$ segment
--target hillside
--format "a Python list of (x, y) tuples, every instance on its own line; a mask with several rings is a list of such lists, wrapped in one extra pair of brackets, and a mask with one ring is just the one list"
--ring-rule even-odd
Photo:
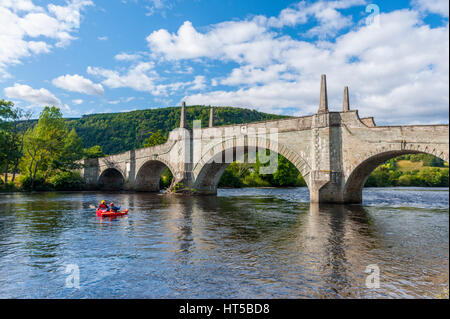
[[(141, 110), (124, 113), (98, 114), (86, 115), (78, 119), (66, 119), (70, 130), (74, 128), (83, 141), (83, 146), (86, 148), (96, 145), (100, 145), (106, 154), (113, 154), (141, 147), (144, 141), (152, 133), (162, 130), (165, 136), (173, 129), (179, 126), (181, 107), (168, 107), (166, 108)], [(264, 113), (253, 110), (231, 107), (215, 107), (214, 122), (216, 126), (254, 122), (282, 118), (287, 117), (278, 115)], [(202, 127), (208, 126), (210, 108), (205, 106), (191, 106), (186, 108), (187, 125), (191, 128), (193, 120), (197, 119), (202, 121)]]

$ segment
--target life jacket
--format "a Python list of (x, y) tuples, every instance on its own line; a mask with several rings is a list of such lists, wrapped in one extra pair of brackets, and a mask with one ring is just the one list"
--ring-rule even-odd
[(108, 206), (105, 204), (100, 204), (99, 208), (102, 209), (108, 209)]

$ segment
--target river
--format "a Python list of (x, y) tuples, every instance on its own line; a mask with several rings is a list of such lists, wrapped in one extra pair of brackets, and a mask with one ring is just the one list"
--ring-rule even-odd
[[(137, 193), (99, 193), (93, 192), (69, 193), (0, 194), (0, 298), (433, 298), (449, 285), (449, 193), (447, 188), (364, 188), (364, 205), (309, 205), (307, 188), (263, 189), (242, 189), (220, 189), (217, 197), (190, 197)], [(116, 218), (98, 218), (89, 206), (98, 204), (102, 198), (130, 209), (128, 216)], [(374, 283), (378, 268), (379, 274), (379, 287), (367, 286), (365, 282)], [(365, 272), (368, 266), (376, 272), (371, 274)]]

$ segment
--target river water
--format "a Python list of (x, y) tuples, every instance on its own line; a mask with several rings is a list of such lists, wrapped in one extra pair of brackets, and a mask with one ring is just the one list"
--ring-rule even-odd
[[(309, 205), (307, 188), (275, 189), (249, 189), (220, 189), (217, 197), (182, 197), (157, 194), (113, 193), (64, 193), (0, 194), (0, 298), (433, 298), (449, 285), (449, 189), (393, 188), (364, 189), (364, 205), (343, 206)], [(102, 198), (130, 209), (128, 216), (116, 218), (98, 218), (89, 206), (98, 204)], [(377, 269), (379, 273), (379, 288), (375, 288)], [(365, 273), (367, 266), (375, 273)]]

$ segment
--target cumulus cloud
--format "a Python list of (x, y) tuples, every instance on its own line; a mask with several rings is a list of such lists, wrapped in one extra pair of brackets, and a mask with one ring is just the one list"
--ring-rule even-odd
[(449, 16), (449, 4), (448, 0), (432, 0), (434, 1), (426, 0), (414, 0), (413, 3), (419, 10), (432, 13), (438, 14), (448, 18)]
[(81, 12), (84, 8), (93, 4), (92, 0), (71, 0), (65, 6), (61, 6), (50, 4), (46, 7), (34, 5), (31, 0), (0, 0), (0, 19), (2, 26), (0, 29), (0, 78), (10, 77), (7, 71), (7, 67), (11, 65), (20, 63), (23, 58), (36, 54), (49, 52), (53, 46), (61, 47), (68, 45), (74, 38), (73, 33), (79, 28), (81, 19)]
[(176, 34), (170, 34), (166, 29), (161, 29), (153, 32), (146, 38), (151, 51), (156, 54), (162, 54), (167, 60), (190, 59), (203, 57), (214, 58), (221, 58), (231, 60), (240, 59), (240, 55), (245, 53), (243, 49), (246, 43), (251, 43), (255, 44), (255, 40), (262, 41), (269, 36), (265, 34), (266, 28), (260, 25), (257, 18), (249, 21), (234, 21), (221, 23), (217, 25), (212, 26), (210, 31), (206, 33), (200, 33), (195, 29), (190, 21), (186, 21), (178, 30)]
[(89, 74), (103, 78), (102, 84), (110, 88), (131, 88), (137, 91), (148, 92), (158, 94), (154, 81), (158, 76), (154, 69), (154, 62), (142, 62), (135, 65), (124, 74), (120, 74), (118, 71), (95, 67), (88, 67), (87, 70), (88, 74)]
[(30, 86), (16, 83), (14, 86), (5, 88), (4, 91), (5, 95), (9, 98), (23, 100), (36, 105), (43, 106), (54, 106), (61, 107), (62, 105), (61, 101), (56, 97), (48, 90), (43, 88), (39, 89), (34, 89)]
[(91, 80), (77, 74), (73, 75), (64, 75), (59, 77), (52, 80), (53, 85), (66, 90), (74, 92), (82, 93), (90, 95), (100, 96), (104, 94), (104, 89), (102, 85), (94, 83)]

